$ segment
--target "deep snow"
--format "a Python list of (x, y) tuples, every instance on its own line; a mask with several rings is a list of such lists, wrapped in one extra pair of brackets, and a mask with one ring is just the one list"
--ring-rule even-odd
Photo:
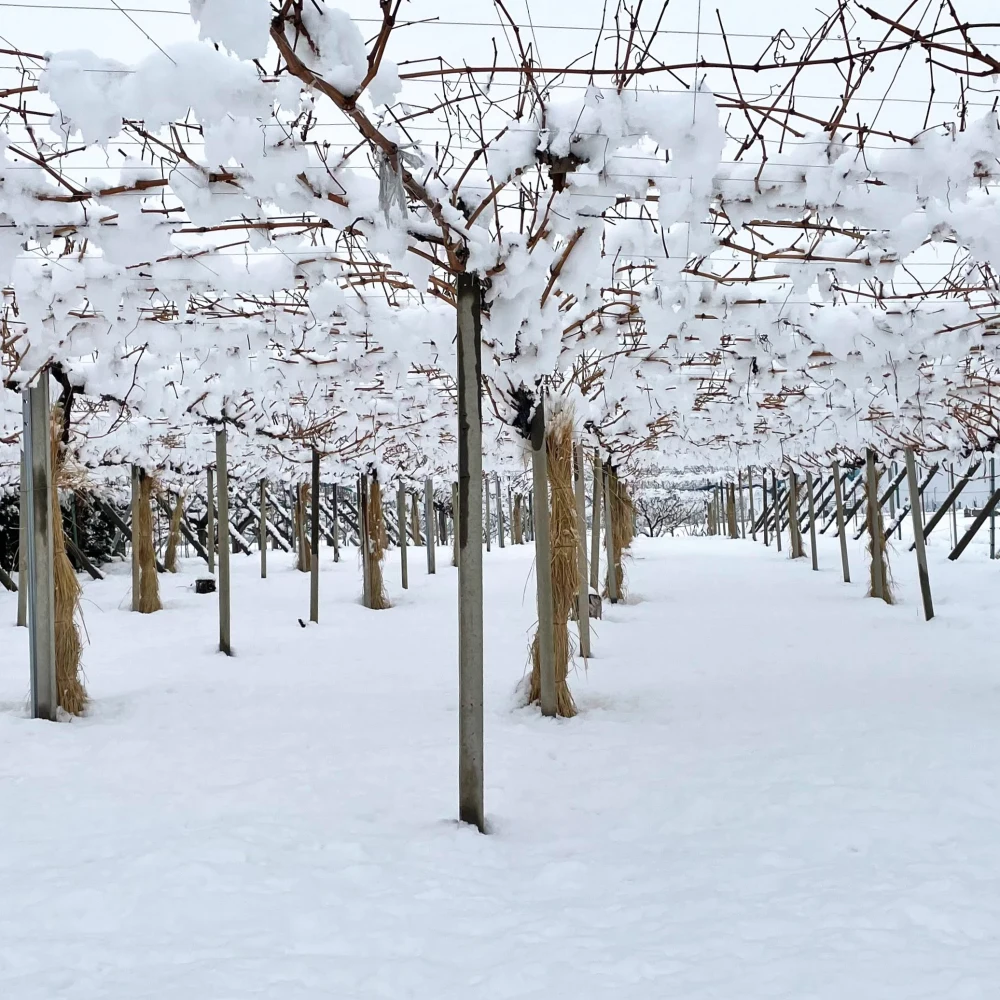
[[(894, 609), (862, 597), (863, 585), (840, 583), (835, 541), (823, 539), (820, 574), (751, 542), (709, 538), (640, 540), (629, 573), (632, 599), (595, 624), (595, 659), (571, 678), (581, 716), (551, 723), (514, 703), (534, 615), (530, 549), (509, 547), (486, 555), (486, 769), (491, 837), (456, 825), (455, 578), (442, 547), (436, 577), (426, 577), (423, 550), (411, 550), (411, 591), (401, 596), (395, 562), (386, 567), (396, 608), (374, 613), (357, 604), (357, 560), (324, 554), (320, 626), (299, 627), (308, 612), (308, 578), (272, 553), (269, 580), (257, 579), (257, 558), (234, 557), (233, 660), (214, 653), (216, 599), (192, 594), (193, 562), (179, 578), (160, 577), (167, 610), (151, 617), (127, 613), (129, 586), (124, 568), (85, 589), (90, 716), (61, 726), (26, 719), (26, 634), (13, 627), (14, 598), (0, 594), (0, 995), (13, 1000), (227, 1000), (524, 998), (890, 1000), (992, 997), (1000, 964), (1000, 677), (993, 652), (1000, 569), (984, 560), (979, 542), (958, 564), (946, 564), (945, 524), (930, 546), (938, 620), (922, 622), (910, 554), (898, 545), (892, 566), (904, 601)], [(859, 543), (851, 545), (855, 579), (864, 579)]]

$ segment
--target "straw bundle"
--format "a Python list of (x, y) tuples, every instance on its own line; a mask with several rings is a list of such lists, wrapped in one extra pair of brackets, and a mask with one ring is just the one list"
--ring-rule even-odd
[(299, 571), (307, 573), (311, 571), (311, 548), (308, 529), (308, 514), (311, 498), (311, 490), (308, 482), (302, 482), (297, 489), (293, 515), (293, 524), (296, 546), (296, 567)]
[(59, 486), (68, 484), (70, 476), (65, 460), (65, 452), (62, 446), (63, 411), (61, 406), (54, 406), (52, 413), (50, 436), (52, 478), (53, 558), (54, 593), (54, 617), (57, 693), (58, 705), (69, 714), (81, 715), (86, 705), (87, 696), (81, 677), (82, 643), (76, 615), (82, 616), (80, 605), (81, 586), (67, 555), (59, 496)]
[(411, 500), (410, 523), (413, 545), (418, 546), (424, 545), (424, 540), (421, 532), (418, 502), (416, 494), (411, 494)]
[(164, 567), (167, 572), (177, 573), (177, 553), (181, 538), (181, 524), (184, 512), (184, 494), (181, 490), (177, 496), (170, 523), (167, 543), (164, 558)]
[[(557, 715), (568, 718), (576, 715), (577, 710), (567, 682), (571, 651), (568, 623), (571, 610), (576, 603), (579, 586), (579, 534), (574, 486), (572, 477), (573, 431), (572, 411), (567, 409), (558, 412), (550, 422), (546, 437), (546, 450), (551, 497), (550, 522), (554, 663)], [(529, 689), (529, 703), (539, 702), (541, 693), (541, 676), (538, 645), (539, 639), (537, 631), (532, 644), (532, 670)]]
[[(634, 522), (635, 514), (634, 505), (628, 490), (618, 477), (617, 470), (609, 465), (607, 479), (607, 490), (605, 502), (610, 505), (612, 524), (612, 546), (613, 564), (617, 582), (617, 599), (622, 602), (626, 596), (626, 581), (623, 562), (628, 549), (634, 539)], [(604, 595), (609, 596), (608, 584), (611, 578), (606, 575)], [(720, 527), (716, 521), (716, 530)], [(608, 573), (612, 570), (609, 564)]]
[(157, 612), (162, 609), (158, 587), (155, 547), (153, 537), (153, 518), (151, 501), (154, 484), (153, 478), (140, 470), (139, 491), (136, 508), (133, 512), (132, 541), (140, 571), (138, 608), (132, 609), (145, 614)]
[(370, 608), (377, 610), (387, 609), (391, 606), (385, 590), (382, 566), (388, 541), (384, 518), (380, 485), (376, 478), (372, 477), (367, 494), (367, 502), (364, 509), (365, 531), (367, 542), (363, 555), (367, 562), (370, 596)]

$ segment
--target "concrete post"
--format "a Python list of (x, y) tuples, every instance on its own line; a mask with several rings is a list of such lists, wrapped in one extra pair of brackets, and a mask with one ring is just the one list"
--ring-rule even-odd
[(29, 521), (27, 533), (27, 576), (31, 695), (32, 718), (54, 721), (57, 717), (58, 697), (56, 678), (54, 573), (53, 562), (53, 520), (49, 384), (48, 374), (43, 374), (37, 386), (23, 390), (23, 435), (27, 469), (27, 502)]
[(461, 821), (473, 825), (481, 832), (485, 831), (483, 710), (483, 562), (482, 529), (483, 497), (482, 443), (481, 280), (477, 274), (464, 272), (457, 275), (457, 337), (458, 475), (456, 514), (459, 622), (459, 816)]
[(216, 434), (216, 460), (218, 483), (218, 522), (220, 543), (218, 547), (219, 575), (218, 587), (219, 603), (220, 651), (228, 656), (232, 656), (231, 637), (231, 594), (229, 528), (229, 499), (227, 449), (227, 431), (224, 425)]
[(406, 492), (404, 484), (400, 479), (397, 491), (397, 517), (399, 529), (399, 540), (401, 571), (401, 583), (403, 589), (408, 589), (407, 538), (406, 501)]
[(578, 442), (574, 447), (575, 463), (575, 494), (577, 519), (579, 538), (578, 559), (579, 586), (577, 615), (581, 654), (585, 659), (590, 657), (589, 592), (589, 585), (587, 569), (587, 538), (585, 518), (585, 473), (583, 445)]

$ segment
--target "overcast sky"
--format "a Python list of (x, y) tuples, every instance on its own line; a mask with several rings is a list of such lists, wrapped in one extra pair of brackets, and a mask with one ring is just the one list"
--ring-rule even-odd
[[(186, 0), (117, 0), (124, 11), (116, 8), (114, 0), (23, 0), (19, 3), (0, 3), (0, 32), (13, 45), (36, 52), (85, 48), (130, 64), (156, 51), (155, 44), (165, 46), (197, 38)], [(724, 60), (719, 20), (727, 27), (734, 60), (752, 62), (765, 51), (781, 49), (769, 40), (783, 29), (797, 37), (816, 28), (829, 8), (778, 0), (703, 2), (696, 0), (671, 0), (656, 51), (661, 58), (672, 62), (694, 60), (696, 51), (709, 60)], [(452, 63), (489, 63), (495, 38), (501, 61), (512, 62), (509, 41), (500, 27), (495, 6), (488, 0), (407, 0), (402, 15), (410, 21), (436, 17), (440, 23), (398, 30), (388, 53), (396, 61), (442, 55)], [(545, 65), (562, 66), (593, 49), (604, 4), (599, 0), (508, 0), (510, 14), (525, 27), (524, 37), (533, 40)], [(893, 100), (878, 112), (878, 122), (911, 134), (922, 125), (926, 75), (920, 52), (911, 54), (892, 87)], [(799, 89), (800, 107), (828, 113), (839, 84), (833, 72), (815, 71)], [(362, 21), (364, 33), (375, 32), (379, 14), (376, 0), (344, 0), (340, 5)], [(956, 0), (961, 15), (968, 20), (999, 20), (995, 0)], [(866, 97), (873, 114), (897, 65), (895, 59), (884, 61), (885, 72), (871, 81)], [(948, 119), (954, 88), (942, 88), (936, 119)], [(872, 0), (885, 13), (902, 12), (908, 5), (905, 0)], [(859, 22), (850, 34), (872, 39), (880, 34), (871, 22)], [(727, 74), (710, 74), (709, 87), (732, 89)], [(658, 5), (647, 0), (642, 21), (649, 26), (657, 17)], [(654, 83), (665, 90), (678, 87), (677, 82), (661, 74)], [(935, 0), (923, 0), (928, 13), (923, 24), (928, 27), (937, 7)], [(411, 101), (428, 92), (429, 83), (407, 93)], [(606, 66), (614, 61), (610, 43), (601, 50)], [(1000, 53), (1000, 29), (990, 36)], [(981, 97), (984, 112), (993, 95), (988, 92)], [(750, 77), (750, 85), (759, 80), (762, 93), (766, 85), (761, 77)], [(982, 88), (993, 92), (997, 85), (987, 80)]]

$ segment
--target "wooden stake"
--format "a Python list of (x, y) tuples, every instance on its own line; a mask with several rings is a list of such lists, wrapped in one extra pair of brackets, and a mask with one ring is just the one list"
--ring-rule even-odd
[(229, 505), (227, 451), (227, 431), (224, 425), (216, 434), (216, 459), (218, 482), (218, 523), (221, 542), (218, 549), (219, 565), (219, 599), (220, 651), (228, 656), (232, 656), (231, 639), (230, 547), (227, 543), (229, 536)]
[(456, 278), (457, 317), (458, 487), (457, 529), (460, 533), (458, 546), (459, 644), (459, 819), (485, 832), (483, 736), (483, 642), (482, 445), (481, 280), (477, 274), (462, 271)]
[(584, 451), (581, 443), (577, 443), (574, 448), (575, 460), (575, 494), (579, 541), (578, 562), (579, 586), (577, 615), (578, 619), (578, 629), (581, 655), (586, 659), (590, 657), (589, 592), (587, 566), (587, 543), (585, 526), (585, 480)]
[(531, 425), (531, 447), (533, 482), (536, 586), (540, 677), (540, 703), (542, 716), (555, 717), (557, 709), (554, 654), (554, 632), (549, 524), (548, 486), (544, 401), (543, 397), (538, 401)]
[(397, 516), (399, 527), (399, 540), (401, 571), (401, 583), (404, 590), (408, 588), (407, 541), (406, 498), (406, 491), (402, 480), (400, 480), (397, 491)]
[(919, 502), (920, 496), (913, 450), (908, 448), (905, 452), (906, 471), (908, 484), (915, 545), (918, 567), (918, 572), (925, 618), (929, 622), (934, 616), (934, 612), (929, 579), (923, 525)]

